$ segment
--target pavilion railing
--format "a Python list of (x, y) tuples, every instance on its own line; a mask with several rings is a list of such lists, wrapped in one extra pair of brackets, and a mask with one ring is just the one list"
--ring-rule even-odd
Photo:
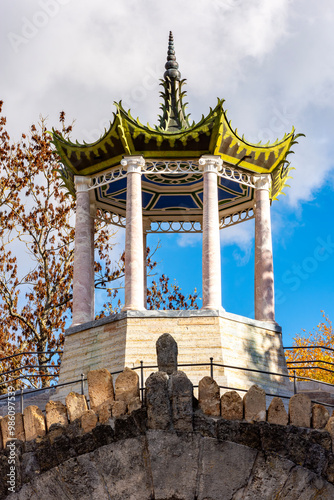
[[(214, 378), (214, 371), (215, 367), (241, 371), (250, 373), (261, 374), (272, 376), (283, 377), (293, 382), (293, 393), (297, 394), (297, 381), (303, 380), (305, 381), (316, 382), (325, 386), (333, 387), (332, 391), (334, 395), (334, 384), (332, 384), (307, 377), (297, 376), (295, 368), (291, 369), (293, 373), (285, 374), (263, 370), (259, 370), (252, 368), (241, 367), (214, 362), (212, 356), (209, 362), (205, 363), (182, 363), (178, 364), (178, 368), (196, 367), (208, 367), (208, 375)], [(20, 398), (20, 411), (23, 412), (24, 406), (24, 397), (43, 391), (54, 391), (62, 387), (68, 387), (80, 384), (80, 390), (81, 394), (85, 394), (85, 384), (87, 377), (82, 373), (80, 378), (63, 383), (57, 383), (49, 387), (44, 387), (33, 389), (23, 389), (23, 386), (17, 391), (15, 397)], [(141, 361), (139, 366), (133, 367), (132, 370), (140, 372), (140, 391), (142, 403), (145, 398), (145, 387), (144, 370), (150, 369), (154, 370), (158, 369), (158, 365), (146, 365)], [(16, 378), (3, 381), (2, 383), (0, 378), (0, 385), (10, 385), (15, 381), (21, 379), (29, 380), (30, 377), (39, 377), (42, 375), (26, 374)], [(247, 389), (242, 388), (219, 385), (220, 389), (233, 390), (247, 393)], [(289, 400), (291, 396), (284, 395), (276, 393), (270, 393), (266, 392), (266, 396), (271, 397), (278, 397)], [(2, 401), (6, 401), (9, 397), (8, 393), (0, 396), (0, 409), (2, 405)], [(334, 407), (334, 404), (325, 403), (320, 401), (312, 400), (312, 403), (318, 403), (330, 407)], [(120, 374), (122, 370), (111, 372), (112, 376)], [(58, 377), (58, 374), (53, 376), (48, 373), (47, 377), (52, 378)], [(31, 368), (28, 364), (24, 369)], [(0, 361), (8, 358), (1, 358)], [(195, 389), (199, 385), (194, 385)], [(318, 369), (321, 370), (320, 366)]]

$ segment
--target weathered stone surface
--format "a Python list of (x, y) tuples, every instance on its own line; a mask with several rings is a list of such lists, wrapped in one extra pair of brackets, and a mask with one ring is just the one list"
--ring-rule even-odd
[(140, 436), (144, 434), (147, 430), (146, 423), (146, 414), (145, 410), (141, 409), (133, 412), (129, 415), (122, 416), (114, 420), (114, 432), (115, 440), (126, 439)]
[(311, 401), (309, 397), (305, 394), (295, 394), (290, 400), (289, 403), (289, 418), (290, 424), (300, 427), (310, 427), (311, 423)]
[(290, 472), (295, 465), (294, 463), (275, 454), (268, 454), (258, 453), (250, 479), (247, 485), (238, 492), (239, 494), (232, 498), (235, 500), (239, 498), (243, 500), (268, 499), (272, 499), (277, 498), (277, 496), (282, 489), (289, 476)]
[(328, 457), (328, 459), (324, 473), (324, 475), (328, 482), (334, 483), (334, 455), (332, 454), (331, 453)]
[(85, 433), (90, 432), (94, 429), (97, 423), (98, 419), (97, 415), (96, 414), (93, 410), (89, 410), (82, 414), (82, 415), (80, 419), (81, 423), (81, 427)]
[(68, 415), (70, 422), (72, 422), (77, 419), (81, 417), (82, 414), (88, 410), (87, 402), (85, 396), (74, 392), (70, 392), (66, 398), (66, 404)]
[(288, 423), (288, 415), (285, 409), (284, 404), (281, 398), (277, 397), (274, 397), (271, 402), (268, 408), (268, 413), (267, 418), (267, 422), (279, 425), (287, 425)]
[(148, 469), (146, 444), (144, 437), (138, 437), (110, 444), (99, 449), (91, 455), (91, 458), (96, 465), (103, 479), (106, 490), (110, 496), (108, 497), (116, 500), (130, 499), (137, 500), (147, 500), (152, 497), (152, 489), (151, 475)]
[(117, 400), (113, 402), (112, 409), (112, 416), (116, 418), (117, 418), (126, 414), (127, 406), (126, 402), (122, 400), (117, 401)]
[(244, 408), (244, 417), (246, 421), (262, 421), (266, 420), (266, 398), (265, 391), (257, 385), (253, 385), (244, 396), (243, 400)]
[(177, 371), (177, 365), (178, 347), (176, 342), (172, 336), (168, 333), (164, 333), (164, 334), (160, 336), (156, 343), (157, 360), (159, 371), (165, 372), (169, 375), (176, 371)]
[(113, 398), (107, 400), (96, 408), (96, 414), (97, 412), (99, 422), (104, 424), (108, 422), (112, 415), (112, 409), (115, 402)]
[(139, 397), (135, 398), (128, 403), (128, 408), (127, 406), (128, 412), (130, 414), (134, 411), (139, 409), (143, 406), (142, 405), (141, 401)]
[[(18, 477), (31, 482), (20, 489), (21, 479), (18, 480), (18, 494), (9, 495), (8, 500), (35, 500), (84, 499), (143, 500), (155, 499), (204, 500), (264, 500), (279, 499), (283, 500), (334, 499), (334, 487), (323, 478), (334, 477), (333, 455), (328, 456), (329, 436), (327, 432), (291, 426), (272, 425), (266, 422), (252, 423), (211, 418), (198, 411), (200, 417), (217, 423), (219, 438), (225, 441), (204, 437), (200, 429), (195, 433), (181, 433), (159, 430), (148, 430), (145, 435), (130, 438), (134, 428), (139, 429), (135, 419), (143, 420), (145, 411), (141, 409), (115, 421), (115, 434), (109, 425), (98, 425), (91, 433), (80, 434), (77, 421), (62, 429), (66, 435), (56, 437), (52, 445), (48, 435), (33, 442), (25, 443), (23, 447), (32, 449), (17, 458)], [(0, 478), (6, 477), (7, 452), (0, 452)], [(0, 480), (0, 498), (6, 498), (7, 493)], [(116, 431), (117, 423), (123, 425), (123, 432)], [(78, 456), (71, 455), (75, 449)], [(279, 456), (286, 451), (286, 457)], [(254, 429), (259, 437), (255, 438)]]
[(113, 379), (111, 373), (106, 369), (98, 369), (89, 371), (87, 375), (88, 388), (90, 404), (91, 409), (95, 410), (99, 406), (106, 401), (114, 398), (114, 394)]
[(138, 374), (134, 371), (126, 367), (122, 373), (120, 373), (116, 380), (115, 387), (115, 399), (118, 401), (123, 401), (127, 404), (131, 402), (134, 398), (140, 397), (139, 386), (139, 379)]
[(224, 419), (231, 420), (243, 420), (243, 401), (240, 395), (235, 391), (229, 391), (224, 393), (221, 397), (221, 415)]
[(35, 453), (31, 452), (27, 452), (29, 453), (24, 453), (22, 456), (22, 481), (23, 483), (30, 482), (36, 475), (40, 474), (41, 470)]
[(325, 449), (317, 444), (308, 443), (306, 450), (305, 459), (302, 465), (318, 475), (321, 475), (325, 469), (327, 464), (328, 454)]
[(25, 441), (25, 434), (24, 427), (23, 414), (21, 413), (16, 413), (15, 416), (15, 436), (17, 440)]
[(330, 416), (328, 411), (326, 407), (320, 404), (314, 404), (312, 407), (312, 427), (315, 429), (321, 429), (325, 428)]
[(25, 436), (23, 420), (23, 416), (21, 413), (17, 413), (11, 416), (7, 415), (0, 420), (0, 432), (1, 432), (0, 436), (2, 436), (1, 447), (0, 449), (6, 447), (6, 443), (11, 440), (16, 439), (23, 441), (25, 441)]
[(172, 499), (193, 500), (196, 496), (196, 480), (200, 451), (201, 439), (195, 434), (177, 436), (177, 434), (164, 431), (152, 430), (147, 432), (147, 438), (154, 490), (154, 499)]
[(194, 431), (199, 433), (203, 436), (208, 437), (212, 437), (217, 438), (217, 419), (206, 415), (199, 411), (194, 411), (193, 421)]
[(331, 438), (329, 433), (325, 430), (308, 429), (306, 430), (307, 434), (307, 439), (312, 443), (317, 444), (323, 447), (326, 451), (331, 451)]
[(171, 410), (168, 391), (168, 377), (165, 372), (159, 371), (151, 374), (146, 381), (146, 401), (148, 420), (148, 428), (153, 429), (159, 429), (166, 430), (171, 428), (172, 421), (171, 416)]
[(204, 438), (202, 455), (203, 457), (201, 467), (197, 497), (198, 500), (217, 499), (231, 499), (234, 493), (247, 484), (255, 459), (257, 455), (257, 451), (235, 443), (227, 442), (218, 442), (214, 439)]
[(258, 422), (254, 423), (244, 422), (230, 420), (219, 420), (217, 423), (217, 433), (219, 441), (229, 441), (238, 443), (256, 449), (261, 450), (261, 429), (264, 422)]
[(63, 435), (65, 430), (65, 426), (63, 426), (60, 424), (52, 424), (51, 428), (50, 429), (47, 434), (47, 437), (51, 444), (55, 444), (54, 443), (59, 437)]
[(55, 424), (59, 424), (63, 426), (68, 426), (68, 421), (67, 410), (65, 405), (59, 401), (49, 401), (46, 405), (45, 409), (46, 411), (46, 419), (47, 429), (50, 429), (51, 425)]
[(173, 426), (175, 430), (184, 431), (193, 431), (193, 385), (184, 372), (178, 371), (169, 376), (168, 387), (169, 397), (171, 401), (172, 417)]
[(291, 469), (290, 475), (283, 488), (277, 496), (277, 500), (305, 500), (321, 498), (321, 500), (330, 500), (334, 498), (334, 487), (315, 474), (301, 467), (298, 466)]
[(332, 450), (334, 454), (334, 415), (332, 415), (329, 419), (327, 423), (325, 428), (327, 432), (329, 432), (330, 435), (332, 440)]
[[(61, 484), (66, 493), (63, 498), (86, 500), (90, 499), (105, 500), (109, 500), (111, 497), (105, 487), (99, 468), (102, 468), (104, 464), (100, 463), (97, 465), (92, 459), (95, 452), (81, 456), (80, 457), (71, 459), (63, 466), (59, 468), (59, 475), (54, 474), (52, 483), (56, 479), (57, 486)], [(81, 473), (78, 475), (78, 469)]]
[(204, 376), (199, 382), (198, 387), (198, 396), (199, 405), (201, 409), (205, 414), (213, 416), (220, 416), (220, 390), (218, 385), (214, 379), (208, 376)]
[(24, 409), (23, 414), (24, 428), (26, 441), (32, 440), (38, 438), (36, 437), (44, 436), (46, 432), (46, 425), (44, 416), (41, 410), (36, 406), (29, 406)]

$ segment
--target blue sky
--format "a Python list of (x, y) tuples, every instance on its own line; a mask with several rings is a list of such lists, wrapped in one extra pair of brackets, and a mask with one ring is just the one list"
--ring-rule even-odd
[[(98, 138), (112, 117), (113, 101), (122, 100), (142, 122), (156, 123), (159, 110), (159, 78), (163, 76), (169, 30), (173, 30), (177, 57), (183, 77), (187, 78), (188, 108), (192, 118), (197, 120), (216, 104), (216, 97), (224, 98), (232, 124), (249, 141), (274, 141), (295, 126), (296, 130), (306, 134), (295, 147), (291, 160), (295, 170), (286, 197), (282, 196), (272, 205), (274, 263), (277, 297), (276, 317), (283, 330), (285, 346), (303, 328), (310, 330), (321, 320), (321, 308), (333, 319), (334, 279), (334, 234), (331, 214), (334, 184), (333, 138), (334, 108), (334, 39), (333, 35), (334, 11), (332, 0), (212, 0), (191, 0), (160, 2), (150, 0), (96, 1), (80, 0), (2, 0), (0, 7), (1, 76), (0, 93), (11, 134), (16, 138), (41, 116), (48, 117), (49, 127), (56, 124), (59, 111), (64, 110), (70, 120), (75, 119), (74, 138), (91, 142)], [(253, 316), (254, 224), (250, 221), (221, 231), (223, 305), (227, 311)], [(157, 255), (161, 271), (176, 279), (186, 293), (201, 285), (201, 240), (199, 236), (161, 236), (162, 247)], [(116, 237), (115, 258), (120, 253), (124, 235), (120, 231)], [(148, 244), (153, 245), (156, 237), (151, 236)]]

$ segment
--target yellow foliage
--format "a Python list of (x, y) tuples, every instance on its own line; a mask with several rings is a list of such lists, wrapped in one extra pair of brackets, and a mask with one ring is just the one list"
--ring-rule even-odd
[[(311, 378), (329, 383), (334, 384), (334, 333), (332, 323), (322, 310), (324, 320), (317, 325), (316, 329), (306, 334), (298, 334), (293, 338), (293, 346), (295, 349), (285, 351), (286, 359), (288, 363), (289, 373), (293, 373), (293, 369), (303, 366), (308, 367), (313, 367), (315, 368), (296, 369), (296, 375), (299, 376)], [(291, 364), (288, 362), (294, 362)]]

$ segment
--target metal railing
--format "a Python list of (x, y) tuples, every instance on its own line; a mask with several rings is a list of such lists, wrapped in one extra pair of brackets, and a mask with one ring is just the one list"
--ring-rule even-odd
[[(24, 370), (36, 369), (42, 370), (45, 368), (51, 368), (60, 369), (60, 363), (56, 365), (42, 365), (26, 364), (6, 371), (0, 372), (0, 377)], [(27, 355), (31, 356), (32, 355), (47, 354), (51, 355), (50, 359), (55, 355), (64, 353), (61, 349), (56, 351), (25, 351), (8, 356), (0, 358), (0, 363), (7, 361), (14, 358)], [(0, 385), (7, 383), (13, 383), (18, 380), (22, 380), (30, 378), (41, 378), (45, 377), (54, 378), (58, 376), (58, 374), (47, 374), (41, 373), (37, 374), (29, 373), (25, 374), (10, 380), (1, 382), (0, 378)]]
[[(292, 370), (318, 370), (330, 373), (334, 373), (334, 370), (329, 369), (322, 366), (304, 366), (305, 363), (319, 363), (331, 366), (334, 366), (334, 362), (327, 361), (320, 359), (313, 359), (301, 360), (302, 359), (294, 361), (286, 361), (288, 369)], [(334, 349), (329, 347), (319, 346), (302, 346), (284, 347), (284, 350), (295, 350), (306, 349), (310, 350), (315, 349), (322, 349), (326, 351), (334, 352)], [(318, 382), (327, 383), (319, 380), (312, 379)], [(300, 366), (293, 366), (292, 368), (288, 365), (302, 365)]]
[[(178, 364), (178, 368), (195, 367), (208, 367), (211, 378), (214, 378), (214, 367), (231, 370), (237, 370), (250, 373), (263, 374), (268, 376), (283, 377), (293, 381), (293, 393), (297, 394), (297, 380), (305, 380), (315, 382), (333, 387), (334, 394), (334, 384), (323, 382), (306, 377), (297, 376), (295, 368), (293, 375), (263, 370), (259, 370), (254, 368), (241, 367), (214, 362), (211, 356), (209, 363), (184, 363)], [(85, 393), (85, 383), (87, 379), (84, 374), (81, 374), (81, 378), (67, 382), (54, 385), (48, 388), (41, 388), (29, 390), (25, 390), (22, 388), (17, 392), (17, 396), (20, 397), (20, 411), (23, 412), (24, 406), (24, 396), (31, 395), (43, 391), (80, 384), (81, 395)], [(144, 361), (140, 361), (140, 365), (132, 368), (135, 371), (140, 371), (140, 389), (141, 401), (143, 402), (145, 398), (145, 384), (144, 370), (152, 369), (158, 369), (158, 365), (144, 365)], [(243, 392), (247, 392), (248, 389), (237, 387), (231, 387), (219, 385), (220, 389), (233, 390)], [(290, 399), (290, 396), (275, 393), (275, 394), (266, 392), (266, 396), (271, 397), (279, 397), (285, 399)], [(325, 406), (334, 407), (334, 404), (325, 403), (313, 400), (312, 403), (319, 403)], [(8, 394), (0, 396), (0, 403), (9, 398)], [(111, 375), (119, 375), (123, 370), (111, 372)], [(21, 376), (25, 378), (32, 377), (39, 377), (40, 375), (27, 375)], [(11, 384), (13, 380), (3, 381), (3, 384)], [(49, 373), (48, 377), (53, 378)], [(199, 385), (194, 385), (195, 389)]]

